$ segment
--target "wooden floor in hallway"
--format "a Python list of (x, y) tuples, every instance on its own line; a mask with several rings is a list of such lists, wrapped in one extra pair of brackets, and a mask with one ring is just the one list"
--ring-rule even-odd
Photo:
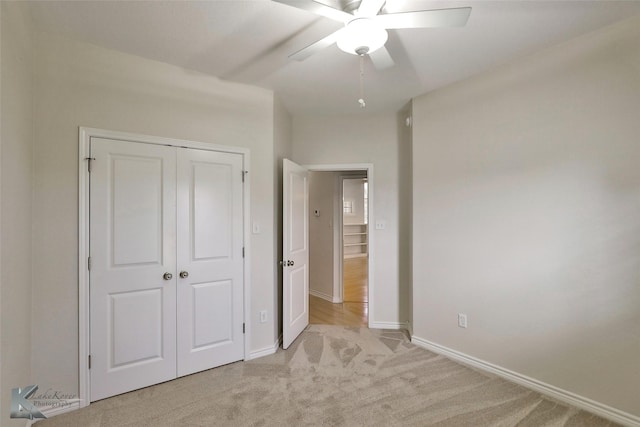
[(347, 326), (368, 326), (368, 282), (367, 278), (368, 268), (368, 257), (344, 258), (343, 269), (344, 302), (335, 304), (321, 298), (313, 296), (309, 296), (309, 319), (311, 324), (323, 324)]
[(368, 303), (368, 282), (367, 278), (368, 270), (368, 257), (366, 256), (345, 258), (343, 262), (343, 272), (344, 300), (346, 302)]

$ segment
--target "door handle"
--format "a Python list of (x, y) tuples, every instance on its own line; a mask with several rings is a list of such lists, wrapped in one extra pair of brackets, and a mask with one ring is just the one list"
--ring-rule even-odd
[(184, 279), (188, 277), (189, 275), (190, 274), (186, 271), (181, 271), (179, 274), (180, 278)]
[(287, 260), (287, 264), (288, 266), (292, 266), (294, 265), (294, 261), (290, 260), (288, 262)]
[(173, 277), (171, 273), (167, 272), (165, 272), (163, 276), (163, 279), (167, 281), (172, 279), (172, 277)]

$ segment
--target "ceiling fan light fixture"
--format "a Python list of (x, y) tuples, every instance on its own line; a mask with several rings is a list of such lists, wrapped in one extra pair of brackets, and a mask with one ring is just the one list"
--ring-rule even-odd
[(369, 18), (358, 18), (349, 22), (337, 41), (337, 46), (343, 51), (355, 55), (369, 54), (383, 47), (388, 38), (388, 34), (386, 30)]

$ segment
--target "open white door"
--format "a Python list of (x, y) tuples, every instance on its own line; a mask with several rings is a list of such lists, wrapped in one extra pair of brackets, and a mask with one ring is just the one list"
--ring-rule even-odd
[(308, 214), (309, 196), (308, 173), (306, 169), (284, 158), (283, 163), (283, 255), (282, 259), (283, 277), (283, 348), (287, 349), (290, 345), (309, 323), (309, 314), (308, 305), (309, 297), (308, 266), (309, 254), (308, 231)]

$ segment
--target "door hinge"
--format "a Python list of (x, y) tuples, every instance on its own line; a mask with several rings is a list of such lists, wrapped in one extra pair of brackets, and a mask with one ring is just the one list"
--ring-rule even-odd
[(91, 173), (92, 169), (92, 161), (93, 161), (97, 160), (94, 158), (88, 157), (84, 159), (87, 160), (88, 166), (88, 172)]
[(92, 270), (91, 269), (92, 264), (91, 257), (88, 257), (88, 262), (87, 264), (88, 270)]
[(245, 249), (243, 246), (242, 251), (242, 257), (245, 258)]
[(249, 171), (242, 170), (241, 172), (242, 176), (242, 181), (244, 184), (245, 180), (245, 175), (249, 173)]
[(243, 334), (245, 334), (245, 324), (244, 322), (242, 328)]
[(88, 369), (91, 369), (91, 355), (89, 355), (88, 358)]

